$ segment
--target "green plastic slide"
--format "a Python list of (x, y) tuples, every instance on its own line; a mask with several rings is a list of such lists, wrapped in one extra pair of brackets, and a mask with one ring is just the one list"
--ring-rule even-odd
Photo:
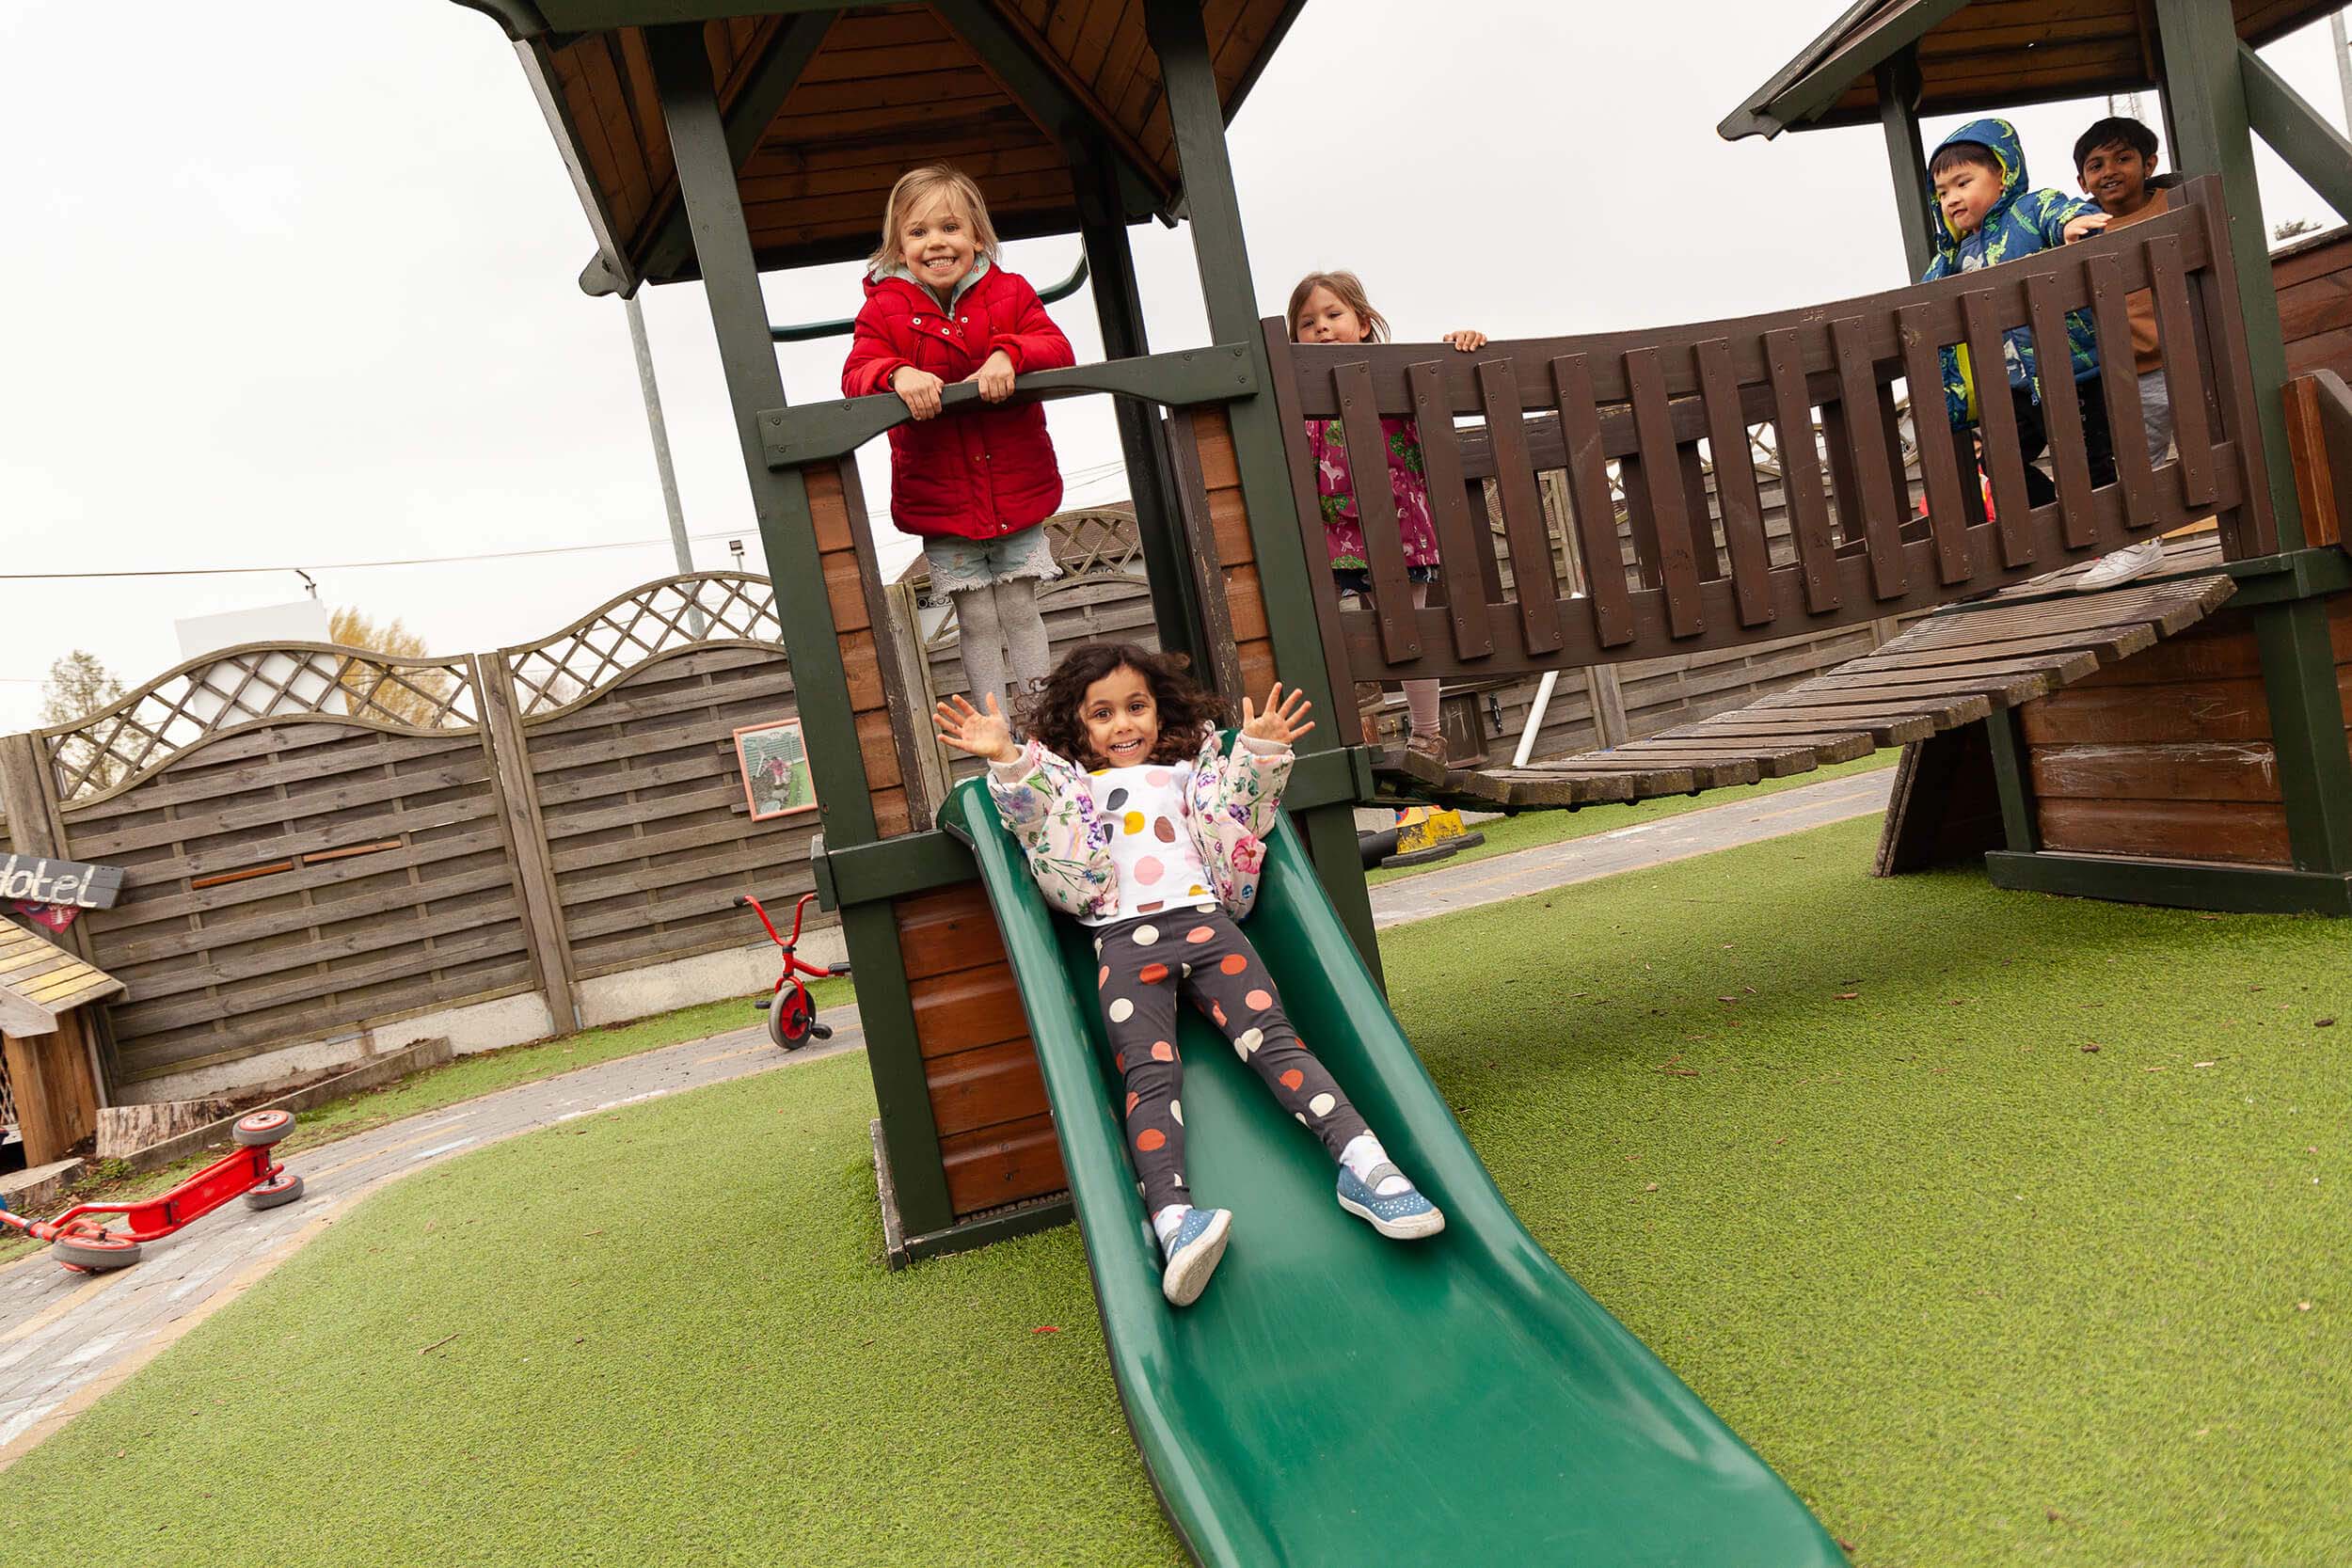
[(1096, 963), (1085, 929), (1047, 909), (977, 780), (958, 786), (940, 816), (970, 842), (1007, 942), (1056, 1117), (1116, 1378), (1134, 1435), (1172, 1524), (1193, 1556), (1208, 1564), (1558, 1563), (1725, 1568), (1842, 1568), (1846, 1558), (1786, 1485), (1661, 1362), (1560, 1269), (1516, 1218), (1448, 1111), (1332, 911), (1287, 819), (1270, 841), (1257, 907), (1244, 927), (1272, 970), (1293, 1021), (1409, 1175), (1448, 1214), (1446, 1232), (1421, 1243), (1388, 1242), (1335, 1204), (1333, 1165), (1317, 1141), (1287, 1116), (1203, 1018), (1183, 1009), (1187, 1174), (1200, 1203), (1235, 1212), (1230, 1248), (1200, 1301), (1172, 1309), (1159, 1294), (1159, 1261), (1114, 1113), (1116, 1083), (1096, 1006)]

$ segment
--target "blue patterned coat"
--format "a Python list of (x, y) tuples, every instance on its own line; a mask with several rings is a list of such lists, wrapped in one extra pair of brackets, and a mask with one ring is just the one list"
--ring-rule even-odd
[[(2002, 192), (1976, 232), (1964, 237), (1953, 234), (1931, 191), (1937, 255), (1921, 277), (1923, 283), (2010, 261), (2062, 245), (2064, 227), (2081, 214), (2099, 211), (2095, 202), (2050, 189), (2027, 189), (2026, 163), (2016, 129), (2005, 119), (1988, 118), (1969, 122), (1944, 138), (1936, 150), (1959, 142), (1975, 142), (1990, 148), (2002, 166)], [(1941, 351), (1947, 409), (1953, 427), (1974, 425), (1980, 415), (1973, 373), (1964, 344)], [(2011, 387), (2031, 387), (2038, 402), (2042, 395), (2035, 346), (2028, 332), (2020, 327), (2005, 335), (2006, 377)], [(2095, 336), (2085, 312), (2074, 312), (2067, 323), (2074, 381), (2094, 377), (2099, 370)]]

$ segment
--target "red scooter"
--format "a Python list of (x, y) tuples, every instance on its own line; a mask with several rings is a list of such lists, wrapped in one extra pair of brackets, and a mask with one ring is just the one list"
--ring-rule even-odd
[(772, 1042), (785, 1051), (796, 1050), (811, 1038), (829, 1039), (833, 1030), (816, 1021), (815, 1004), (800, 976), (825, 977), (850, 974), (850, 967), (846, 961), (819, 969), (798, 958), (795, 950), (801, 932), (806, 906), (818, 896), (814, 892), (803, 895), (796, 904), (790, 938), (780, 936), (764, 908), (753, 895), (738, 895), (737, 907), (750, 906), (784, 955), (784, 966), (771, 996), (754, 1001), (754, 1008), (767, 1012), (768, 1033)]
[[(230, 1153), (159, 1197), (135, 1203), (84, 1203), (51, 1221), (31, 1220), (0, 1208), (0, 1224), (51, 1244), (50, 1256), (70, 1271), (93, 1272), (121, 1268), (138, 1261), (143, 1243), (167, 1236), (241, 1195), (251, 1209), (265, 1210), (294, 1201), (302, 1196), (303, 1179), (274, 1159), (272, 1149), (295, 1125), (293, 1112), (273, 1109), (252, 1112), (234, 1122), (230, 1134), (236, 1147)], [(97, 1216), (123, 1215), (127, 1222), (120, 1229), (108, 1229)]]

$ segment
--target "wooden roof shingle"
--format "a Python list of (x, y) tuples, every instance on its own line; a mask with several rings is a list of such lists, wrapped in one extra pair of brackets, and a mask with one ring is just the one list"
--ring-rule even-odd
[[(765, 271), (863, 257), (876, 243), (888, 189), (903, 170), (926, 162), (952, 162), (981, 183), (1001, 238), (1074, 232), (1080, 220), (1065, 136), (1079, 132), (1107, 153), (1126, 221), (1173, 217), (1183, 205), (1182, 183), (1165, 97), (1139, 0), (962, 0), (820, 9), (771, 2), (777, 8), (693, 0), (458, 0), (497, 19), (520, 49), (600, 245), (581, 285), (596, 293), (696, 276), (644, 34), (650, 24), (701, 23), (758, 263)], [(1230, 121), (1304, 0), (1207, 0), (1202, 11), (1221, 101)]]
[[(2157, 84), (2159, 51), (2153, 5), (2148, 0), (1859, 0), (1719, 124), (1725, 140), (1798, 130), (1876, 122), (1880, 110), (1874, 71), (1907, 46), (1917, 46), (1921, 115), (1964, 115), (2044, 102), (2153, 88)], [(2322, 0), (2231, 0), (2238, 33), (2249, 46), (2261, 46), (2337, 8)]]

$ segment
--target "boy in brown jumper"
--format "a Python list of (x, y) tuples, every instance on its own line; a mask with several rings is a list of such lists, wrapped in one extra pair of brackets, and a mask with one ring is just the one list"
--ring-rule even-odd
[[(2168, 212), (2170, 192), (2154, 184), (2158, 141), (2153, 130), (2137, 119), (2117, 117), (2097, 120), (2078, 138), (2074, 150), (2081, 187), (2108, 216), (2107, 233)], [(2164, 462), (2173, 443), (2174, 421), (2163, 368), (2152, 292), (2140, 289), (2128, 294), (2126, 305), (2149, 460), (2152, 466)], [(2085, 591), (2112, 587), (2153, 573), (2163, 565), (2163, 540), (2151, 537), (2123, 547), (2097, 561), (2074, 586)]]

